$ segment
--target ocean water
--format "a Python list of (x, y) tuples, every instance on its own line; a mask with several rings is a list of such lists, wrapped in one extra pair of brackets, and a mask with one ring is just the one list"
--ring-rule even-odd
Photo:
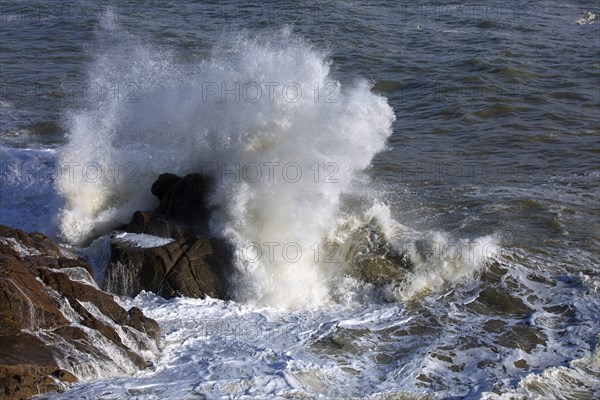
[[(597, 1), (361, 2), (93, 2), (2, 1), (0, 11), (1, 98), (0, 103), (0, 223), (43, 232), (91, 256), (101, 276), (108, 234), (138, 210), (157, 206), (149, 188), (160, 172), (213, 174), (216, 184), (209, 200), (215, 209), (210, 221), (211, 234), (229, 239), (236, 251), (233, 300), (164, 299), (144, 293), (134, 299), (119, 298), (125, 306), (136, 305), (162, 325), (164, 345), (152, 368), (127, 377), (115, 370), (110, 380), (88, 375), (67, 394), (41, 397), (104, 399), (230, 398), (589, 398), (600, 397), (600, 25)], [(141, 246), (161, 245), (160, 238), (124, 235)], [(414, 267), (404, 268), (402, 254), (410, 256)]]

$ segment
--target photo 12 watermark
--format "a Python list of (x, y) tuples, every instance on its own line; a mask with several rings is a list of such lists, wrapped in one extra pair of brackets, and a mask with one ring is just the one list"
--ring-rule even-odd
[[(171, 90), (173, 86), (168, 86), (168, 82), (153, 82), (148, 79), (141, 77), (135, 80), (100, 83), (64, 82), (57, 84), (49, 84), (21, 82), (3, 82), (0, 86), (0, 97), (3, 101), (15, 99), (26, 100), (30, 102), (51, 100), (56, 101), (61, 101), (77, 106), (86, 106), (96, 104), (125, 103), (142, 103), (148, 100), (152, 101), (157, 97)], [(338, 82), (322, 82), (301, 83), (293, 81), (286, 82), (264, 81), (199, 81), (192, 74), (185, 82), (185, 88), (190, 90), (191, 99), (196, 99), (198, 105), (210, 103), (297, 103), (305, 101), (321, 104), (332, 104), (340, 102), (341, 87)]]
[(213, 162), (204, 162), (200, 164), (199, 172), (205, 175), (210, 176), (222, 182), (239, 182), (254, 183), (265, 182), (272, 183), (276, 182), (295, 183), (301, 181), (304, 177), (304, 182), (309, 182), (331, 184), (339, 183), (338, 175), (340, 168), (338, 164), (334, 162), (324, 162), (302, 163), (291, 161), (286, 162), (272, 161), (265, 161), (263, 162), (223, 162), (219, 163)]
[(0, 161), (0, 174), (7, 185), (9, 179), (19, 180), (19, 183), (27, 185), (35, 183), (52, 183), (60, 180), (64, 182), (77, 183), (89, 183), (108, 182), (115, 183), (136, 184), (140, 183), (140, 179), (141, 169), (138, 164), (132, 161), (119, 162), (115, 162), (107, 164), (94, 161), (83, 162), (75, 161), (65, 161), (60, 163), (52, 162), (30, 162)]
[(507, 163), (500, 165), (496, 163), (486, 162), (404, 162), (395, 166), (400, 182), (405, 183), (436, 184), (480, 184), (495, 183), (503, 181), (520, 182), (526, 181), (532, 172), (532, 167), (519, 164), (515, 164)]
[[(332, 241), (316, 242), (310, 244), (293, 241), (264, 241), (262, 242), (249, 242), (237, 249), (237, 259), (245, 263), (259, 263), (263, 265), (271, 265), (294, 264), (302, 262), (317, 264), (338, 264), (348, 262), (348, 248), (340, 243)], [(488, 258), (499, 253), (501, 249), (497, 244), (474, 240), (470, 241), (436, 242), (405, 240), (394, 240), (394, 248), (393, 253), (397, 256), (406, 256), (410, 260), (422, 260), (429, 263), (446, 263), (475, 262), (480, 259)], [(369, 256), (368, 251), (362, 256)], [(373, 256), (381, 256), (373, 253)]]
[[(132, 161), (112, 162), (84, 161), (71, 160), (59, 162), (15, 161), (0, 161), (0, 175), (7, 177), (17, 177), (22, 183), (46, 182), (60, 180), (73, 183), (78, 182), (86, 183), (109, 182), (114, 183), (137, 184), (141, 182), (141, 176), (153, 175), (148, 165), (142, 167), (139, 163)], [(209, 177), (216, 183), (243, 183), (253, 184), (266, 183), (270, 184), (278, 182), (285, 184), (294, 184), (301, 181), (308, 184), (338, 184), (340, 168), (336, 162), (306, 162), (302, 163), (293, 161), (281, 162), (277, 161), (237, 162), (204, 162), (199, 164), (197, 172)]]
[(399, 84), (395, 91), (394, 96), (400, 103), (414, 104), (416, 102), (428, 102), (443, 103), (464, 102), (468, 103), (487, 102), (500, 102), (504, 101), (517, 102), (525, 102), (534, 98), (542, 94), (541, 90), (535, 86), (526, 84), (518, 83), (510, 85), (497, 86), (493, 85), (467, 85), (461, 86), (453, 84), (443, 83), (426, 83), (414, 85), (404, 84)]
[(512, 1), (504, 2), (499, 1), (495, 2), (436, 2), (424, 4), (416, 1), (412, 4), (400, 3), (398, 9), (397, 20), (404, 23), (411, 22), (416, 22), (420, 23), (429, 22), (443, 22), (476, 23), (482, 21), (489, 21), (509, 23), (514, 22), (525, 22), (532, 19), (540, 13), (541, 7), (541, 3), (534, 1), (527, 2), (521, 1)]

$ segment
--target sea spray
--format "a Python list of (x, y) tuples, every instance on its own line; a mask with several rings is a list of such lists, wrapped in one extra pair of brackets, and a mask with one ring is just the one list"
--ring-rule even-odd
[[(317, 306), (327, 299), (329, 287), (318, 253), (328, 230), (335, 224), (342, 194), (351, 191), (356, 176), (368, 166), (376, 153), (384, 149), (395, 116), (385, 98), (372, 93), (367, 82), (359, 81), (344, 86), (330, 75), (330, 64), (325, 55), (287, 30), (252, 38), (243, 35), (227, 40), (207, 60), (183, 64), (172, 54), (165, 53), (126, 35), (97, 55), (89, 73), (93, 88), (125, 86), (126, 96), (103, 94), (83, 108), (70, 112), (69, 143), (61, 150), (60, 162), (71, 167), (73, 172), (60, 178), (56, 186), (67, 202), (60, 215), (61, 233), (70, 242), (81, 243), (127, 221), (135, 210), (151, 208), (155, 202), (148, 189), (161, 172), (181, 174), (192, 172), (214, 173), (216, 185), (209, 201), (218, 208), (211, 220), (212, 233), (229, 239), (238, 249), (237, 297), (244, 300), (291, 306)], [(253, 248), (255, 257), (247, 256)]]
[[(326, 241), (336, 252), (335, 263), (323, 264), (322, 268), (330, 271), (330, 296), (338, 303), (362, 303), (382, 300), (395, 302), (399, 301), (404, 302), (418, 299), (451, 286), (461, 284), (478, 275), (489, 262), (501, 254), (500, 239), (495, 234), (472, 239), (456, 238), (446, 232), (435, 230), (420, 232), (400, 223), (393, 218), (389, 206), (376, 200), (372, 205), (360, 210), (340, 214), (334, 226), (328, 233)], [(364, 282), (365, 274), (369, 274), (368, 267), (373, 266), (380, 282), (379, 288)]]
[[(330, 63), (325, 54), (287, 30), (259, 36), (242, 35), (224, 40), (208, 59), (182, 63), (174, 54), (158, 50), (128, 35), (104, 48), (90, 68), (91, 87), (115, 89), (111, 92), (89, 91), (97, 97), (84, 108), (70, 112), (69, 143), (61, 149), (59, 161), (70, 173), (61, 175), (56, 186), (67, 202), (60, 215), (61, 232), (70, 242), (81, 243), (128, 221), (134, 211), (154, 207), (156, 201), (148, 188), (163, 171), (181, 174), (200, 172), (213, 175), (215, 186), (208, 200), (215, 208), (210, 221), (211, 234), (228, 239), (235, 247), (236, 274), (232, 277), (237, 301), (288, 307), (314, 307), (346, 297), (362, 285), (350, 279), (357, 247), (364, 253), (372, 250), (364, 233), (376, 225), (381, 241), (387, 242), (398, 254), (409, 253), (414, 265), (400, 284), (400, 273), (389, 277), (388, 299), (405, 300), (466, 279), (483, 265), (494, 239), (455, 242), (446, 233), (419, 234), (393, 220), (386, 205), (377, 202), (371, 207), (342, 207), (344, 195), (364, 198), (366, 180), (361, 172), (369, 166), (374, 155), (385, 148), (395, 116), (386, 99), (371, 92), (368, 82), (359, 81), (343, 85), (330, 74)], [(423, 244), (428, 248), (447, 248), (462, 253), (436, 257), (423, 254)], [(115, 38), (112, 25), (100, 36)], [(126, 93), (113, 92), (121, 86)]]

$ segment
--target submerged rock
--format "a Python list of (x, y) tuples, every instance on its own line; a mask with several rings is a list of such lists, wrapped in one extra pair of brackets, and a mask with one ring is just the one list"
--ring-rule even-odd
[(361, 245), (352, 248), (347, 257), (352, 260), (352, 274), (366, 282), (378, 286), (383, 286), (393, 283), (398, 283), (404, 280), (406, 276), (415, 268), (412, 260), (408, 253), (399, 251), (393, 248), (379, 227), (372, 223), (356, 231), (354, 240)]
[(69, 384), (81, 378), (110, 376), (121, 373), (130, 373), (139, 368), (145, 368), (156, 353), (160, 332), (158, 324), (135, 307), (127, 311), (115, 302), (112, 296), (99, 290), (90, 274), (91, 266), (83, 260), (66, 257), (56, 243), (40, 233), (28, 234), (20, 230), (0, 225), (0, 383), (4, 389), (0, 396), (4, 398), (26, 398), (39, 393), (65, 390)]
[(400, 282), (405, 279), (406, 275), (414, 268), (412, 261), (406, 252), (400, 254), (392, 252), (380, 254), (375, 253), (359, 256), (354, 262), (354, 268), (360, 278), (366, 282), (380, 286)]
[(166, 298), (181, 296), (200, 298), (207, 296), (224, 299), (228, 297), (228, 278), (231, 274), (232, 249), (223, 239), (208, 236), (208, 222), (211, 210), (206, 200), (211, 184), (210, 179), (200, 174), (191, 174), (181, 177), (171, 174), (161, 174), (153, 185), (151, 191), (160, 200), (160, 205), (155, 211), (137, 211), (129, 224), (123, 227), (126, 232), (151, 235), (175, 240), (173, 242), (154, 247), (144, 247), (115, 236), (111, 241), (111, 253), (110, 262), (102, 280), (102, 288), (112, 293), (123, 295), (134, 296), (143, 291), (154, 292)]

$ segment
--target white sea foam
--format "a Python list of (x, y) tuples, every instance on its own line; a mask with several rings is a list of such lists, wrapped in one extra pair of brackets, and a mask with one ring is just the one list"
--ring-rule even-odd
[[(598, 350), (586, 353), (585, 338), (571, 332), (567, 334), (576, 344), (557, 353), (555, 345), (541, 346), (531, 351), (499, 345), (491, 332), (482, 336), (483, 327), (490, 319), (484, 316), (470, 315), (456, 303), (445, 304), (438, 299), (421, 299), (427, 307), (414, 309), (400, 302), (353, 305), (329, 305), (316, 310), (285, 311), (278, 308), (258, 307), (212, 299), (163, 299), (153, 294), (142, 293), (134, 299), (120, 299), (126, 309), (135, 305), (160, 323), (162, 331), (162, 351), (153, 369), (136, 373), (131, 377), (116, 378), (78, 385), (60, 398), (97, 398), (103, 395), (121, 398), (157, 399), (198, 397), (219, 398), (223, 397), (262, 398), (316, 397), (407, 398), (430, 398), (434, 392), (446, 397), (474, 398), (541, 398), (559, 396), (566, 393), (581, 397), (597, 392)], [(514, 366), (514, 361), (526, 359), (532, 372), (521, 371)], [(565, 358), (577, 354), (588, 355), (565, 366), (558, 366)], [(570, 295), (570, 289), (558, 288), (557, 304)], [(438, 326), (435, 321), (460, 321)], [(435, 382), (425, 386), (419, 376)], [(540, 374), (536, 366), (557, 366), (547, 368)], [(543, 329), (543, 325), (532, 319), (531, 325)], [(493, 389), (506, 394), (502, 397), (489, 392)], [(542, 294), (541, 284), (535, 291)], [(502, 336), (512, 331), (508, 327)]]
[(120, 232), (116, 234), (115, 233), (114, 238), (123, 241), (129, 242), (133, 244), (138, 247), (145, 248), (149, 248), (158, 247), (174, 242), (174, 239), (168, 238), (159, 237), (151, 235), (145, 234), (138, 234), (126, 232)]

